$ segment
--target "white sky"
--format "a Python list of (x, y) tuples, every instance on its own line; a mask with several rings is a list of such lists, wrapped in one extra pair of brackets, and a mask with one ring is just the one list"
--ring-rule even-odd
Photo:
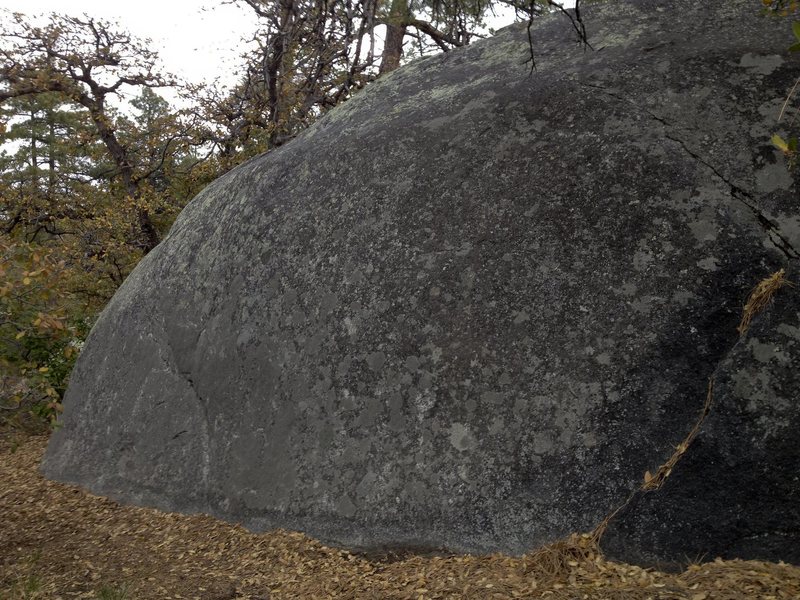
[(29, 15), (55, 12), (77, 16), (85, 14), (119, 23), (121, 27), (139, 38), (150, 38), (159, 54), (166, 70), (193, 82), (210, 81), (218, 77), (225, 83), (231, 83), (232, 72), (238, 64), (237, 58), (244, 47), (242, 38), (252, 35), (255, 28), (255, 20), (251, 10), (223, 4), (221, 0), (32, 0), (1, 0), (0, 7)]

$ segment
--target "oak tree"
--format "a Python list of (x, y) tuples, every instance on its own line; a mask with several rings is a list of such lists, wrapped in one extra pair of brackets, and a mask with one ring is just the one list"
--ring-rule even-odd
[[(172, 85), (174, 81), (156, 70), (156, 54), (144, 43), (104, 22), (88, 17), (81, 18), (52, 15), (46, 24), (40, 26), (15, 13), (0, 30), (0, 102), (43, 94), (55, 94), (61, 99), (85, 110), (113, 166), (109, 176), (134, 203), (140, 198), (143, 183), (151, 174), (149, 167), (136, 164), (130, 148), (119, 136), (113, 116), (113, 101), (132, 88), (154, 88)], [(155, 247), (161, 238), (146, 206), (138, 206), (136, 213), (139, 236), (135, 242), (146, 252)]]

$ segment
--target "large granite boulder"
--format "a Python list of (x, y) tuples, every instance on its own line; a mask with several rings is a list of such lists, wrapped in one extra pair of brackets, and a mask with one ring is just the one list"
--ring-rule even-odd
[(43, 473), (125, 502), (217, 515), (254, 529), (293, 528), (348, 547), (522, 552), (573, 532), (590, 530), (671, 456), (702, 414), (709, 376), (715, 375), (716, 394), (698, 434), (660, 490), (638, 495), (612, 521), (603, 543), (611, 556), (653, 565), (714, 556), (800, 561), (800, 305), (797, 288), (784, 287), (741, 339), (736, 329), (748, 292), (759, 280), (782, 267), (797, 273), (800, 230), (797, 178), (769, 142), (783, 101), (800, 70), (798, 61), (784, 50), (791, 42), (788, 23), (761, 17), (755, 0), (641, 0), (594, 4), (585, 11), (594, 52), (574, 44), (567, 20), (553, 15), (533, 28), (537, 68), (531, 75), (525, 27), (515, 27), (463, 50), (415, 62), (372, 85), (284, 147), (250, 161), (207, 187), (183, 212), (165, 241), (142, 261), (99, 318), (73, 374), (62, 424), (49, 443)]

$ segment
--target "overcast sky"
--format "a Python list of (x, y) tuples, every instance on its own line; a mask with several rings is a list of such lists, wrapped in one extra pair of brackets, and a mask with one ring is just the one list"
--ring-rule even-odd
[(140, 38), (151, 38), (167, 70), (195, 83), (220, 77), (225, 81), (229, 80), (242, 48), (242, 38), (253, 33), (255, 21), (249, 10), (211, 0), (1, 0), (0, 7), (29, 15), (56, 12), (77, 16), (84, 14), (118, 22), (125, 29)]

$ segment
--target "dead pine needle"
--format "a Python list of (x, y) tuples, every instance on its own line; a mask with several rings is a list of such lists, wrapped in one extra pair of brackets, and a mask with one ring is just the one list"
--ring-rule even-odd
[(567, 578), (572, 570), (579, 565), (590, 568), (596, 560), (600, 559), (602, 555), (596, 540), (589, 534), (573, 534), (566, 538), (552, 543), (527, 554), (524, 558), (524, 571), (527, 576), (535, 575), (537, 579), (543, 582)]
[[(653, 475), (650, 471), (645, 472), (643, 484), (631, 492), (627, 499), (612, 512), (605, 517), (586, 537), (590, 541), (593, 548), (597, 548), (599, 553), (599, 543), (611, 521), (625, 508), (626, 508), (637, 494), (657, 490), (661, 488), (677, 464), (695, 439), (711, 409), (714, 391), (714, 380), (713, 376), (709, 379), (706, 399), (700, 415), (692, 428), (667, 461), (658, 467)], [(762, 312), (768, 305), (777, 291), (785, 285), (793, 285), (786, 277), (785, 269), (782, 268), (757, 284), (750, 294), (743, 310), (742, 318), (737, 330), (742, 336), (746, 332), (753, 318)]]
[(711, 376), (708, 383), (706, 399), (700, 415), (692, 429), (681, 443), (677, 445), (675, 450), (669, 459), (658, 468), (653, 476), (649, 471), (645, 473), (644, 482), (640, 488), (643, 491), (651, 491), (660, 489), (671, 473), (673, 469), (688, 449), (699, 432), (703, 423), (710, 411), (713, 400), (714, 382), (714, 378)]
[(770, 302), (777, 291), (785, 285), (793, 285), (785, 277), (785, 270), (783, 268), (759, 282), (751, 292), (744, 307), (742, 317), (739, 326), (736, 328), (740, 335), (744, 335), (748, 329), (753, 318), (764, 310)]
[(611, 513), (604, 518), (587, 536), (595, 547), (599, 547), (599, 543), (609, 524), (633, 499), (638, 493), (654, 491), (660, 489), (672, 472), (674, 468), (689, 448), (700, 430), (711, 409), (714, 396), (714, 377), (712, 376), (708, 382), (707, 393), (704, 405), (699, 416), (694, 425), (680, 444), (678, 444), (670, 458), (656, 469), (655, 474), (646, 471), (643, 482), (640, 487), (632, 491), (626, 500)]

